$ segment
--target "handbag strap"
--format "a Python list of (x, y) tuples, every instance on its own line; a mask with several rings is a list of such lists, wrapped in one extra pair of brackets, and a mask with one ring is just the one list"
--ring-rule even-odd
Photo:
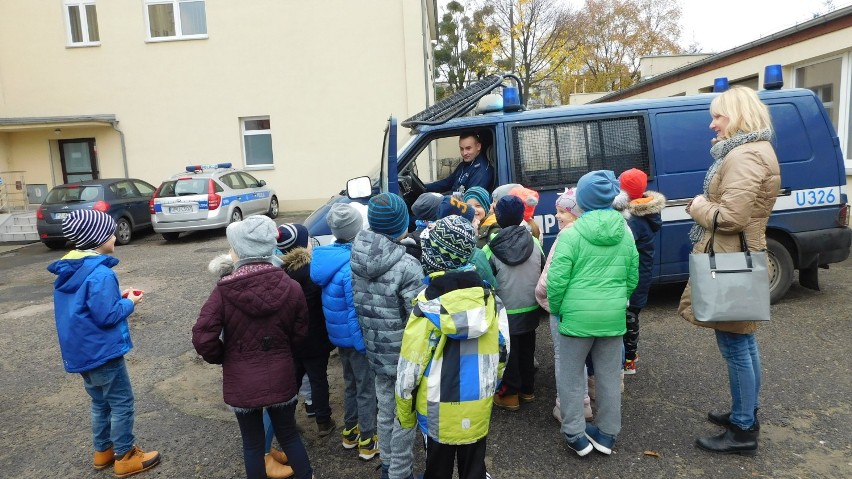
[[(714, 216), (710, 239), (707, 246), (711, 269), (716, 269), (715, 253), (714, 248), (715, 233), (718, 226), (719, 211), (717, 210)], [(742, 229), (738, 234), (740, 239), (742, 251), (745, 255), (748, 268), (752, 268), (752, 262), (751, 253), (748, 248), (744, 232)]]

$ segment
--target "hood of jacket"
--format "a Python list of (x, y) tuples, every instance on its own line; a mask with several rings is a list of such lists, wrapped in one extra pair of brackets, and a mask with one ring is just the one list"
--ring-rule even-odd
[(648, 190), (643, 197), (632, 201), (628, 205), (628, 211), (633, 216), (643, 217), (648, 220), (651, 227), (654, 232), (658, 231), (661, 227), (662, 223), (661, 216), (661, 212), (665, 207), (666, 197), (660, 193)]
[(502, 262), (513, 267), (526, 261), (534, 251), (534, 243), (533, 238), (529, 230), (523, 225), (514, 225), (501, 229), (494, 238), (490, 241), (489, 246), (493, 254)]
[(351, 260), (351, 253), (352, 243), (331, 243), (333, 244), (315, 248), (312, 253), (311, 279), (318, 285), (323, 288), (330, 284), (335, 274)]
[(102, 264), (112, 269), (120, 261), (112, 256), (99, 254), (94, 252), (74, 250), (65, 255), (63, 258), (50, 264), (47, 269), (52, 273), (57, 275), (54, 285), (57, 291), (65, 293), (72, 293), (77, 291), (92, 271)]
[(497, 314), (488, 315), (486, 309), (486, 300), (491, 291), (484, 288), (480, 276), (474, 271), (454, 271), (447, 273), (443, 272), (433, 273), (428, 279), (429, 285), (422, 293), (417, 306), (427, 319), (445, 335), (454, 339), (461, 340), (478, 338), (496, 326)]
[(311, 263), (311, 253), (307, 248), (297, 247), (288, 252), (281, 257), (285, 270), (290, 271), (296, 271)]
[(386, 236), (369, 230), (365, 230), (359, 233), (354, 240), (352, 248), (361, 254), (353, 254), (351, 267), (354, 274), (371, 279), (377, 278), (384, 274), (403, 258), (406, 253), (406, 247), (392, 240)]
[(607, 209), (603, 210), (596, 210), (584, 213), (580, 218), (575, 221), (574, 227), (580, 235), (592, 244), (600, 246), (610, 246), (618, 244), (620, 242), (627, 230), (625, 219), (620, 212), (612, 209)]
[(265, 316), (283, 308), (285, 304), (291, 297), (291, 288), (299, 286), (281, 268), (270, 265), (240, 276), (237, 270), (237, 275), (227, 277), (219, 281), (218, 286), (224, 302), (229, 304), (249, 317), (254, 316)]

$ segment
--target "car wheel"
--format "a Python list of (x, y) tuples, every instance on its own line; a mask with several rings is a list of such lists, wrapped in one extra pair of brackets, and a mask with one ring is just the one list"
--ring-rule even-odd
[(237, 222), (242, 221), (243, 217), (241, 212), (239, 208), (235, 208), (232, 213), (231, 216), (230, 223), (234, 223)]
[(66, 242), (65, 240), (46, 240), (42, 242), (50, 249), (56, 250), (63, 249), (64, 249)]
[(279, 204), (277, 199), (274, 195), (271, 199), (270, 206), (269, 210), (267, 214), (271, 219), (275, 219), (278, 217), (279, 211)]
[(794, 267), (793, 261), (789, 251), (783, 244), (771, 238), (767, 238), (767, 266), (769, 271), (770, 281), (770, 303), (775, 304), (783, 297), (791, 286)]
[(162, 233), (163, 238), (167, 241), (174, 241), (178, 239), (181, 233), (177, 232), (169, 232), (167, 233)]
[(128, 244), (131, 240), (132, 236), (132, 227), (129, 221), (125, 218), (119, 218), (116, 224), (116, 243), (119, 245), (124, 245)]

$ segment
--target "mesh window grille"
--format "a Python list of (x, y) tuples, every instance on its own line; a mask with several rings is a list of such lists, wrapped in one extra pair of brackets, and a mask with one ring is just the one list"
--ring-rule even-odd
[(644, 117), (639, 116), (566, 123), (522, 126), (513, 129), (513, 155), (516, 181), (530, 188), (539, 189), (558, 188), (575, 185), (581, 176), (592, 170), (612, 170), (618, 175), (629, 168), (637, 168), (650, 174), (650, 164)]

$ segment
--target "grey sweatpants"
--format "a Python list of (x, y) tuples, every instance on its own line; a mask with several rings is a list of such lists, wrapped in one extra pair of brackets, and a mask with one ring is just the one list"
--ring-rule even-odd
[(583, 401), (586, 382), (584, 375), (585, 360), (590, 351), (595, 368), (597, 413), (595, 417), (595, 424), (602, 433), (616, 437), (621, 430), (621, 389), (622, 353), (623, 341), (622, 336), (595, 338), (583, 338), (559, 335), (559, 377), (557, 381), (557, 391), (559, 396), (562, 421), (561, 432), (572, 439), (584, 434), (586, 423), (583, 410)]
[(379, 450), (383, 465), (388, 465), (389, 479), (406, 479), (411, 476), (413, 468), (413, 449), (416, 427), (407, 429), (402, 427), (396, 417), (395, 389), (396, 377), (377, 374), (375, 378), (375, 386), (378, 403), (378, 434)]
[(343, 374), (345, 386), (344, 409), (344, 425), (348, 429), (358, 424), (363, 439), (369, 438), (376, 433), (376, 420), (377, 414), (375, 396), (375, 376), (369, 365), (365, 354), (357, 352), (354, 348), (338, 347), (339, 355), (343, 369)]

